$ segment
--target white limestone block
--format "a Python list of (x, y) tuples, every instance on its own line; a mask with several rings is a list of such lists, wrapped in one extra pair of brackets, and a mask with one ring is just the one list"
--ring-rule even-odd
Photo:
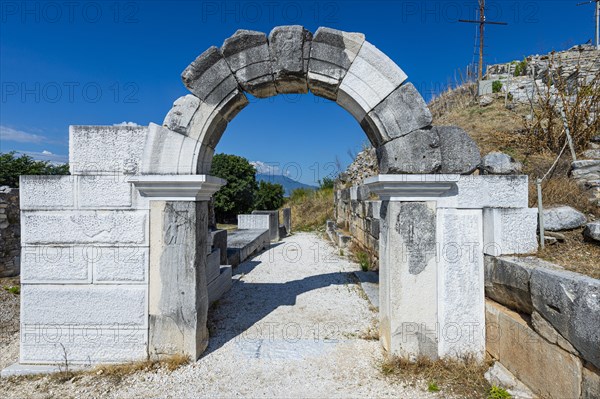
[(21, 252), (21, 283), (58, 283), (81, 284), (91, 283), (92, 277), (91, 262), (89, 262), (89, 257), (93, 252), (93, 248), (89, 247), (45, 246), (23, 246)]
[(146, 294), (146, 286), (106, 285), (40, 285), (24, 284), (21, 288), (21, 324), (30, 325), (40, 325), (103, 326), (108, 327), (117, 325), (141, 328), (147, 327), (148, 317)]
[(483, 233), (484, 239), (484, 243), (483, 252), (488, 255), (498, 256), (502, 255), (519, 254), (529, 254), (537, 252), (538, 248), (537, 235), (537, 221), (538, 213), (536, 208), (523, 208), (519, 209), (503, 208), (485, 208), (483, 211), (484, 229)]
[(458, 188), (457, 207), (462, 208), (528, 208), (528, 175), (494, 175), (474, 176), (470, 175), (468, 176), (461, 176), (457, 184)]
[(92, 243), (107, 244), (135, 244), (142, 245), (147, 242), (147, 225), (148, 211), (124, 211), (118, 210), (110, 211), (24, 211), (21, 216), (22, 238), (22, 245), (33, 244), (88, 244)]
[[(190, 149), (193, 153), (197, 146), (197, 141), (161, 126), (151, 123), (148, 129), (148, 139), (145, 144), (143, 155), (142, 170), (142, 174), (196, 174), (196, 169), (197, 157), (189, 155)], [(182, 150), (184, 154), (182, 157)]]
[(48, 325), (22, 325), (21, 332), (20, 355), (20, 363), (53, 364), (59, 363), (64, 365), (66, 352), (67, 361), (71, 364), (105, 363), (112, 362), (126, 362), (147, 359), (147, 330), (141, 329), (131, 329), (124, 325), (110, 328), (94, 326), (83, 328), (78, 326), (54, 324)]
[(70, 126), (69, 133), (69, 161), (70, 171), (72, 175), (85, 174), (136, 174), (139, 170), (148, 128), (144, 126)]
[(74, 206), (74, 193), (75, 191), (74, 176), (28, 176), (22, 175), (20, 179), (19, 194), (20, 192), (20, 205), (21, 209), (31, 209), (70, 208)]
[(212, 303), (219, 299), (222, 295), (230, 289), (232, 285), (232, 267), (228, 265), (220, 266), (220, 272), (217, 278), (208, 284), (207, 290), (208, 290), (209, 303)]
[(381, 102), (407, 79), (407, 75), (386, 55), (369, 42), (365, 41), (341, 83), (338, 92), (337, 103), (351, 113), (358, 122), (362, 121), (366, 114)]
[(144, 247), (125, 246), (121, 247), (99, 247), (95, 255), (91, 260), (93, 267), (93, 280), (95, 284), (106, 283), (112, 284), (119, 283), (134, 284), (147, 282), (148, 278), (149, 258), (149, 247)]
[(95, 176), (80, 176), (78, 180), (79, 182), (78, 199), (80, 208), (108, 209), (112, 208), (131, 207), (132, 203), (132, 195), (133, 185), (126, 181), (127, 177), (120, 175), (97, 175)]
[(238, 229), (242, 230), (243, 229), (263, 229), (270, 230), (270, 215), (252, 214), (250, 215), (238, 215)]
[(485, 311), (484, 274), (482, 244), (482, 210), (437, 209), (438, 272), (438, 313), (439, 357), (461, 358), (472, 355), (475, 359), (483, 360), (485, 355)]
[(187, 134), (187, 129), (195, 113), (198, 109), (201, 103), (200, 99), (193, 95), (190, 94), (180, 97), (173, 103), (173, 106), (166, 116), (163, 122), (163, 125), (170, 130), (183, 134)]

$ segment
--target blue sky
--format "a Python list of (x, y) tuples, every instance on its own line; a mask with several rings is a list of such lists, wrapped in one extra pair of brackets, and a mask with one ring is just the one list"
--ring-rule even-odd
[[(196, 56), (212, 45), (219, 45), (239, 28), (269, 32), (275, 25), (300, 24), (314, 32), (320, 25), (361, 32), (400, 66), (426, 99), (455, 79), (456, 73), (474, 59), (475, 25), (456, 23), (458, 18), (476, 18), (477, 0), (441, 1), (145, 1), (4, 1), (0, 2), (0, 152), (18, 150), (55, 160), (65, 159), (68, 153), (68, 126), (77, 124), (160, 123), (176, 98), (187, 93), (179, 74)], [(253, 100), (229, 126), (218, 147), (218, 151), (245, 156), (252, 161), (260, 161), (308, 184), (330, 173), (336, 157), (345, 167), (351, 160), (349, 153), (360, 151), (366, 137), (355, 120), (335, 104), (309, 94)], [(594, 34), (593, 5), (576, 7), (577, 1), (488, 1), (488, 19), (508, 21), (509, 27), (493, 26), (487, 30), (487, 63), (505, 62), (531, 54), (563, 49), (589, 40)]]

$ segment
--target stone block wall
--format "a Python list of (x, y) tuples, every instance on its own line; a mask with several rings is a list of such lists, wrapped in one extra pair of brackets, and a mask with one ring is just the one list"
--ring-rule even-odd
[(20, 271), (20, 238), (21, 232), (19, 210), (19, 190), (14, 188), (0, 187), (0, 277), (12, 277), (18, 275)]
[(379, 211), (381, 203), (376, 196), (372, 197), (368, 187), (363, 185), (340, 189), (335, 191), (334, 198), (335, 203), (334, 210), (335, 220), (337, 227), (350, 234), (354, 239), (356, 243), (375, 257), (379, 255), (379, 231), (380, 221)]
[(112, 362), (145, 359), (148, 350), (149, 204), (128, 181), (130, 176), (138, 173), (148, 127), (74, 126), (70, 129), (70, 176), (22, 176), (20, 184), (21, 197), (22, 251), (21, 274), (22, 290), (20, 363), (54, 363), (68, 361), (72, 364), (107, 361)]
[(534, 257), (498, 257), (486, 256), (485, 262), (486, 322), (486, 348), (489, 354), (503, 365), (537, 395), (550, 398), (600, 398), (600, 290), (600, 280), (567, 271), (558, 266)]

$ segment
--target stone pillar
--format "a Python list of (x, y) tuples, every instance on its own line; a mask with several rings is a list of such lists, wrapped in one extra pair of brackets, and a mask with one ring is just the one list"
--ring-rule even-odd
[(209, 337), (206, 324), (209, 303), (206, 270), (207, 261), (206, 250), (209, 238), (209, 198), (225, 181), (210, 176), (198, 175), (196, 176), (141, 176), (131, 180), (143, 196), (150, 197), (150, 260), (149, 283), (149, 355), (160, 355), (185, 354), (194, 360), (198, 359), (207, 346)]
[(433, 359), (441, 357), (461, 357), (468, 354), (483, 360), (485, 349), (484, 294), (482, 242), (483, 238), (481, 209), (456, 209), (456, 203), (458, 175), (380, 175), (364, 181), (371, 191), (379, 195), (381, 200), (379, 253), (380, 267), (380, 340), (385, 349), (394, 354), (410, 358), (425, 356)]

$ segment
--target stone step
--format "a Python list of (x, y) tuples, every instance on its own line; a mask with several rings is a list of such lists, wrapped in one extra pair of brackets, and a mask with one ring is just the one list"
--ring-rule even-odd
[(232, 285), (232, 267), (228, 265), (220, 266), (220, 273), (217, 278), (208, 284), (208, 291), (209, 303), (212, 303), (219, 299), (222, 295), (230, 289)]
[(207, 280), (208, 285), (217, 278), (219, 277), (220, 269), (220, 249), (214, 249), (211, 253), (207, 258), (206, 274)]
[[(270, 245), (270, 235), (268, 229), (246, 229), (242, 230), (236, 230), (228, 233), (227, 250), (228, 264), (235, 267), (246, 260), (252, 255), (266, 248)], [(264, 216), (262, 215), (253, 215), (256, 216)]]

